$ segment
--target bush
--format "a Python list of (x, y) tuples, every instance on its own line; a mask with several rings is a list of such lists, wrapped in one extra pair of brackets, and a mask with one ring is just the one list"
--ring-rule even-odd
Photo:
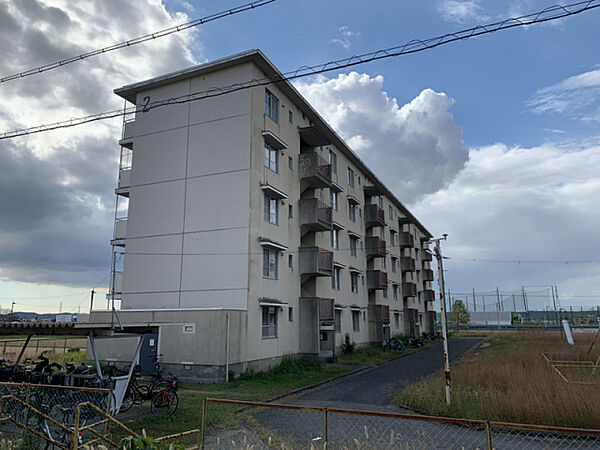
[(344, 354), (349, 354), (354, 352), (355, 347), (355, 343), (351, 342), (350, 338), (348, 334), (346, 334), (345, 337), (344, 342), (341, 347), (341, 352)]
[(291, 374), (298, 374), (302, 372), (313, 371), (320, 371), (323, 367), (323, 362), (316, 357), (312, 356), (305, 356), (300, 358), (288, 357), (283, 358), (280, 364), (266, 371), (254, 371), (253, 369), (249, 369), (245, 372), (240, 374), (237, 380), (241, 381), (245, 381), (257, 379), (265, 379), (277, 376)]

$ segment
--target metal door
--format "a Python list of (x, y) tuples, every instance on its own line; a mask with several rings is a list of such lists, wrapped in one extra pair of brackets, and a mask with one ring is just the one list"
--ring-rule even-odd
[(144, 335), (142, 345), (140, 351), (139, 363), (141, 368), (141, 376), (150, 376), (154, 374), (156, 370), (155, 363), (157, 359), (158, 343), (158, 333), (148, 333)]

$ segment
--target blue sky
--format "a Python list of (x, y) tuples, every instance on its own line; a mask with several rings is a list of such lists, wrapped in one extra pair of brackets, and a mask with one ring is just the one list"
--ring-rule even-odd
[[(494, 33), (411, 55), (397, 57), (298, 81), (295, 85), (436, 236), (447, 232), (447, 283), (456, 292), (520, 289), (522, 285), (558, 284), (566, 305), (600, 304), (600, 274), (597, 200), (600, 196), (600, 149), (599, 142), (600, 100), (599, 9), (558, 21)], [(193, 30), (92, 59), (45, 74), (0, 85), (1, 131), (112, 109), (123, 104), (111, 91), (119, 86), (253, 48), (260, 48), (282, 72), (338, 59), (536, 11), (555, 3), (546, 1), (441, 0), (422, 2), (372, 1), (368, 2), (279, 0), (267, 6), (201, 26)], [(1, 142), (0, 215), (0, 308), (6, 309), (14, 298), (18, 309), (50, 311), (87, 308), (89, 290), (96, 285), (102, 302), (109, 265), (120, 121), (116, 120)], [(0, 48), (5, 56), (0, 63), (1, 76), (158, 30), (235, 6), (237, 2), (177, 0), (122, 3), (99, 0), (33, 0), (24, 4), (0, 0)], [(544, 263), (498, 263), (483, 260), (540, 260)]]

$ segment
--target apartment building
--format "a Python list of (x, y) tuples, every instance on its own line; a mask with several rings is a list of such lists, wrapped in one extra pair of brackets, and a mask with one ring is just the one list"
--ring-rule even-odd
[[(288, 81), (278, 81), (193, 101), (137, 110), (134, 120), (124, 122), (113, 246), (114, 252), (110, 297), (120, 301), (119, 319), (123, 322), (159, 324), (161, 332), (149, 340), (164, 366), (183, 377), (205, 380), (224, 379), (226, 367), (237, 372), (273, 365), (286, 355), (318, 355), (329, 358), (347, 336), (359, 346), (377, 343), (392, 335), (433, 332), (435, 322), (433, 280), (428, 242), (432, 236), (343, 141)], [(281, 79), (282, 75), (260, 51), (253, 50), (114, 90), (130, 104), (151, 106), (152, 102), (230, 86), (245, 86), (250, 80)], [(127, 347), (106, 345), (102, 350), (114, 361), (126, 361)], [(109, 321), (109, 311), (92, 311), (92, 320)]]

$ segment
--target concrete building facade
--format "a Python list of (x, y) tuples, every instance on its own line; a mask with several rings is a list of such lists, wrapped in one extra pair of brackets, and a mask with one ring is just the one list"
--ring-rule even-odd
[[(393, 335), (431, 333), (435, 323), (433, 280), (428, 242), (432, 235), (379, 180), (287, 80), (239, 89), (200, 100), (138, 110), (134, 120), (124, 122), (115, 225), (111, 294), (120, 302), (119, 319), (123, 322), (160, 324), (157, 348), (162, 364), (183, 377), (205, 380), (223, 379), (226, 366), (237, 372), (273, 365), (285, 355), (318, 355), (328, 358), (343, 342), (346, 335), (359, 346), (377, 343)], [(161, 100), (205, 92), (218, 87), (247, 85), (250, 80), (281, 79), (282, 75), (260, 51), (254, 50), (117, 89), (116, 94), (139, 107)], [(114, 361), (125, 361), (125, 347), (113, 348), (109, 345), (104, 349)], [(91, 320), (108, 321), (111, 312), (94, 310)]]

